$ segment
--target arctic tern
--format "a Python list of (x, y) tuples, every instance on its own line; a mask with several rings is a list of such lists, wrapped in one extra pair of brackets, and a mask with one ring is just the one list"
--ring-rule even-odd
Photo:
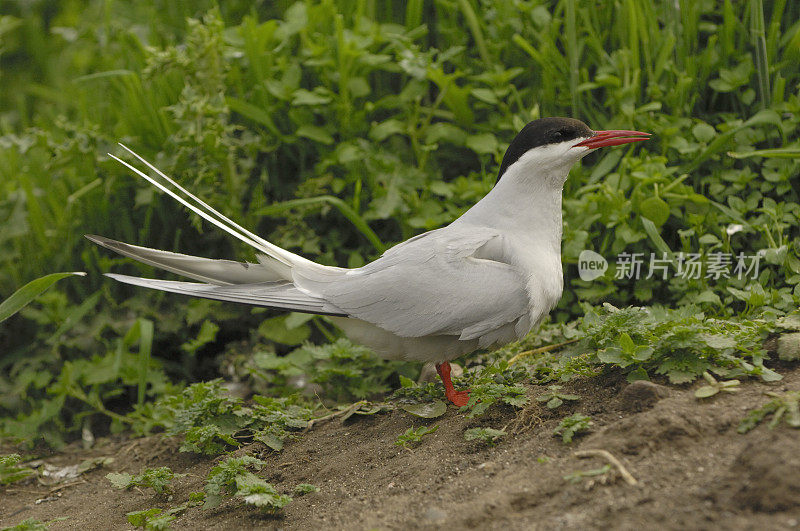
[(450, 376), (450, 360), (481, 348), (495, 348), (523, 337), (544, 319), (561, 298), (563, 283), (561, 259), (562, 221), (562, 190), (571, 167), (593, 149), (646, 140), (650, 134), (627, 130), (593, 131), (580, 120), (552, 117), (529, 122), (511, 142), (502, 160), (497, 183), (490, 192), (460, 217), (447, 226), (421, 234), (387, 250), (380, 258), (362, 267), (351, 269), (321, 265), (276, 246), (243, 228), (195, 196), (127, 147), (121, 146), (161, 178), (161, 182), (114, 155), (110, 156), (209, 222), (258, 250), (258, 264), (198, 257), (137, 246), (87, 234), (89, 240), (144, 263), (199, 281), (195, 282), (170, 281), (111, 274), (106, 275), (124, 283), (198, 297), (325, 315), (353, 341), (370, 347), (384, 358), (433, 362), (444, 385), (446, 398), (458, 407), (468, 404), (468, 391), (455, 391)]

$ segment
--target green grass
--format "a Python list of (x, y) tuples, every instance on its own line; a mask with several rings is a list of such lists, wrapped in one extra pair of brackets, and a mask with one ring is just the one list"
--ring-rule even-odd
[[(697, 308), (698, 319), (769, 321), (797, 308), (800, 289), (800, 191), (796, 140), (800, 126), (800, 5), (786, 0), (712, 3), (621, 0), (603, 5), (572, 1), (499, 3), (470, 0), (391, 2), (279, 2), (254, 8), (252, 2), (134, 3), (88, 0), (65, 3), (10, 4), (0, 19), (0, 222), (0, 295), (4, 300), (26, 283), (57, 271), (88, 271), (87, 278), (64, 280), (0, 325), (0, 435), (58, 446), (83, 429), (104, 432), (159, 420), (145, 414), (154, 399), (179, 392), (182, 383), (215, 378), (221, 365), (281, 396), (304, 374), (310, 374), (330, 402), (343, 402), (396, 388), (398, 374), (411, 378), (413, 366), (384, 364), (370, 374), (366, 354), (338, 345), (283, 356), (304, 341), (332, 343), (339, 335), (329, 323), (106, 284), (99, 273), (115, 270), (152, 275), (153, 269), (113, 256), (83, 240), (83, 233), (95, 233), (143, 245), (218, 258), (254, 259), (253, 254), (142, 184), (105, 155), (121, 140), (230, 217), (276, 243), (328, 264), (358, 267), (398, 241), (450, 222), (490, 189), (506, 144), (527, 121), (541, 116), (572, 115), (598, 129), (633, 128), (654, 133), (650, 142), (595, 154), (574, 170), (564, 192), (565, 293), (553, 317), (557, 323), (569, 323), (600, 303)], [(575, 265), (581, 250), (589, 248), (612, 260), (617, 253), (667, 253), (673, 264), (681, 252), (765, 253), (758, 278), (614, 279), (615, 267), (590, 284), (579, 279)], [(634, 375), (677, 375), (681, 362), (695, 378), (708, 368), (729, 371), (735, 365), (711, 345), (686, 348), (691, 359), (672, 359), (662, 344), (647, 360), (636, 360), (636, 347), (651, 348), (654, 338), (630, 336), (634, 345), (614, 336), (588, 360), (569, 357), (543, 369), (562, 374), (592, 374), (599, 367), (617, 366)], [(742, 373), (760, 373), (761, 352), (736, 350)], [(485, 400), (503, 401), (502, 393), (484, 381)], [(199, 446), (225, 438), (197, 433)], [(126, 416), (135, 403), (138, 417)]]

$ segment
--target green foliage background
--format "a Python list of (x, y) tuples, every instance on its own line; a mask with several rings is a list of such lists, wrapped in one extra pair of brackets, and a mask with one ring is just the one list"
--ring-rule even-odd
[[(221, 352), (230, 365), (245, 365), (254, 351), (264, 361), (307, 339), (332, 340), (337, 333), (325, 322), (110, 285), (99, 274), (113, 270), (154, 276), (153, 269), (118, 258), (82, 239), (83, 233), (95, 233), (136, 244), (217, 258), (253, 259), (253, 253), (156, 192), (107, 156), (120, 140), (233, 219), (280, 245), (331, 265), (360, 266), (397, 241), (450, 222), (492, 188), (505, 146), (529, 119), (557, 115), (578, 117), (597, 129), (632, 128), (655, 134), (646, 144), (602, 151), (575, 168), (565, 190), (564, 259), (566, 288), (554, 318), (566, 322), (596, 303), (695, 305), (710, 315), (781, 314), (798, 308), (800, 200), (798, 127), (800, 120), (800, 4), (785, 1), (495, 1), (484, 0), (193, 2), (85, 0), (16, 2), (0, 2), (0, 294), (4, 299), (25, 282), (54, 271), (89, 271), (89, 277), (64, 281), (0, 329), (0, 434), (59, 443), (64, 433), (77, 430), (92, 412), (120, 410), (171, 389), (173, 381), (215, 377)], [(614, 280), (613, 271), (589, 284), (578, 279), (575, 264), (582, 249), (592, 249), (610, 259), (621, 252), (766, 252), (758, 279)]]

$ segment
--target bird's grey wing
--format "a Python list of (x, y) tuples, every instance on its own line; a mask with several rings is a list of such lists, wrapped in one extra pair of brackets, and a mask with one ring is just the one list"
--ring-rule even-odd
[(525, 280), (517, 268), (501, 260), (502, 234), (492, 229), (473, 227), (456, 229), (452, 226), (431, 232), (389, 250), (379, 259), (363, 267), (337, 275), (296, 274), (293, 279), (296, 286), (323, 298), (347, 315), (369, 322), (402, 337), (418, 337), (432, 335), (454, 335), (465, 341), (486, 336), (528, 315), (529, 303)]

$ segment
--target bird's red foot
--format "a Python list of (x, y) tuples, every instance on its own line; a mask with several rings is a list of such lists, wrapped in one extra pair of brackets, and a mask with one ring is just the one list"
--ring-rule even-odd
[(469, 391), (456, 391), (452, 383), (450, 375), (451, 369), (449, 362), (444, 362), (435, 366), (445, 388), (445, 398), (457, 406), (460, 407), (466, 406), (469, 400)]
[(469, 400), (469, 391), (456, 391), (448, 392), (446, 389), (445, 393), (445, 397), (456, 406), (461, 407), (466, 406)]

